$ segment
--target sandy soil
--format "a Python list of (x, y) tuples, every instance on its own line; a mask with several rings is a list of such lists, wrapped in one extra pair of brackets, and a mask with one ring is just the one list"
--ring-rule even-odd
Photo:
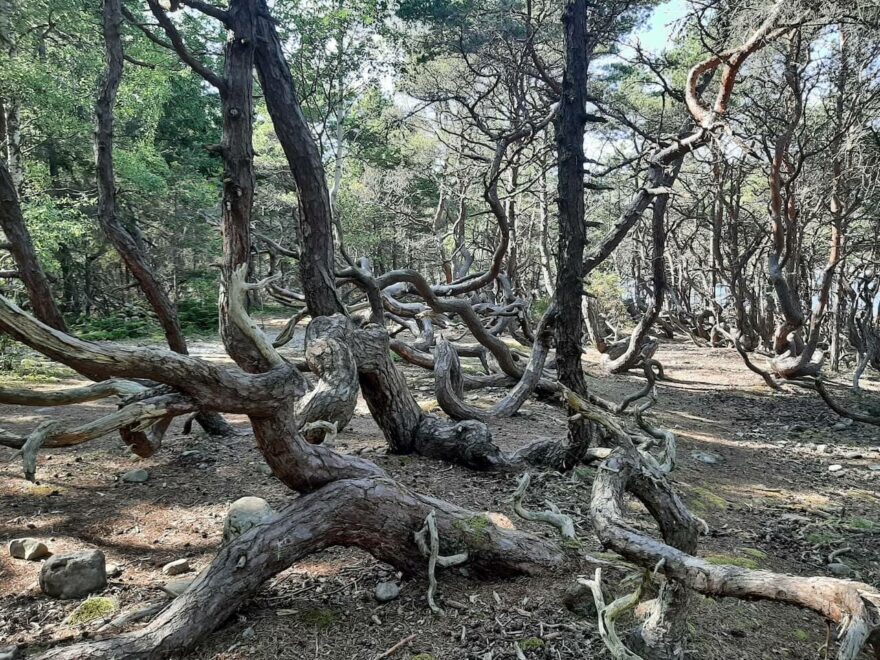
[[(701, 542), (701, 555), (796, 574), (825, 574), (828, 553), (849, 547), (841, 557), (859, 579), (876, 584), (880, 581), (880, 435), (877, 428), (856, 424), (834, 431), (839, 419), (811, 394), (772, 395), (730, 349), (699, 349), (687, 343), (664, 343), (658, 353), (670, 379), (660, 385), (655, 419), (678, 433), (680, 461), (673, 479), (692, 509), (707, 520), (712, 532)], [(608, 658), (592, 621), (565, 610), (560, 596), (577, 578), (573, 573), (480, 583), (458, 569), (442, 574), (439, 591), (447, 615), (436, 618), (426, 606), (425, 579), (404, 579), (400, 598), (382, 606), (372, 596), (377, 581), (397, 578), (391, 569), (361, 552), (333, 548), (280, 574), (188, 657), (197, 658), (373, 659), (405, 637), (415, 636), (394, 658), (430, 653), (435, 660), (516, 658), (512, 644), (533, 638), (527, 658)], [(119, 570), (106, 591), (124, 610), (164, 598), (162, 565), (185, 556), (198, 570), (207, 566), (220, 541), (224, 513), (230, 502), (244, 495), (258, 495), (279, 506), (294, 496), (275, 479), (260, 472), (261, 459), (249, 435), (215, 441), (198, 432), (182, 437), (176, 424), (157, 456), (137, 461), (112, 436), (71, 449), (43, 451), (38, 463), (38, 485), (25, 481), (13, 451), (0, 447), (0, 542), (26, 535), (44, 540), (53, 552), (99, 547)], [(787, 606), (731, 601), (718, 602), (698, 597), (691, 621), (691, 658), (822, 658), (828, 628), (819, 617)], [(515, 519), (510, 501), (516, 475), (479, 474), (418, 457), (385, 455), (383, 438), (361, 402), (353, 422), (335, 441), (340, 452), (362, 452), (409, 486), (467, 507), (505, 513), (520, 527), (547, 532)], [(0, 644), (43, 644), (93, 633), (103, 622), (71, 627), (64, 620), (79, 603), (43, 597), (38, 586), (39, 563), (11, 559), (5, 549), (0, 554)], [(575, 518), (586, 552), (601, 553), (586, 516), (592, 471), (584, 469), (567, 476), (545, 474), (534, 480), (529, 497), (535, 507), (547, 496)], [(557, 437), (566, 430), (560, 410), (533, 400), (515, 417), (492, 425), (495, 438), (505, 448), (515, 448), (540, 437)], [(91, 419), (112, 406), (100, 401), (62, 409), (0, 408), (0, 428), (24, 433), (44, 419), (63, 415), (67, 421)], [(590, 378), (591, 385), (605, 396), (618, 396), (640, 385), (637, 376)], [(422, 401), (432, 400), (430, 374), (406, 370)], [(137, 466), (151, 472), (146, 484), (125, 484), (118, 476)], [(193, 348), (212, 359), (222, 359), (218, 344), (206, 340)], [(864, 380), (868, 399), (879, 400), (876, 374)], [(719, 462), (706, 465), (691, 454), (699, 450), (718, 454)], [(633, 524), (646, 526), (646, 515), (632, 504)], [(611, 571), (611, 589), (627, 590), (615, 584), (628, 572)], [(38, 387), (74, 386), (78, 381), (66, 380)], [(242, 430), (248, 429), (244, 418), (229, 417)], [(598, 375), (594, 353), (587, 368)], [(494, 393), (481, 391), (477, 400), (487, 401)]]

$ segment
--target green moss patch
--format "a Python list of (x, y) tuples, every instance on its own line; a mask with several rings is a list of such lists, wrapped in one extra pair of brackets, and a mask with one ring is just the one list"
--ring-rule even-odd
[(853, 517), (846, 519), (844, 525), (848, 530), (867, 532), (871, 533), (880, 532), (880, 524), (870, 519), (861, 517)]
[(90, 597), (79, 605), (67, 618), (68, 625), (82, 625), (96, 620), (108, 618), (118, 610), (118, 605), (114, 599), (105, 597)]
[(304, 624), (311, 627), (319, 629), (326, 629), (333, 625), (337, 618), (334, 611), (326, 608), (316, 608), (303, 611), (301, 619)]
[(728, 501), (709, 490), (701, 487), (691, 487), (691, 507), (698, 512), (704, 513), (715, 510), (726, 510), (728, 507)]
[(465, 533), (481, 535), (487, 533), (488, 528), (491, 523), (489, 519), (482, 515), (476, 515), (463, 520), (457, 520), (453, 525)]
[(519, 648), (524, 652), (532, 651), (536, 651), (541, 649), (545, 646), (545, 642), (541, 639), (537, 637), (532, 637), (525, 639), (518, 642)]

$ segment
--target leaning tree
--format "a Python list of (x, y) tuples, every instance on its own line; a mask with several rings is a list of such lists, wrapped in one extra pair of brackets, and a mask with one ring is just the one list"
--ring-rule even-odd
[[(113, 395), (123, 398), (119, 410), (81, 427), (46, 422), (24, 438), (3, 433), (0, 441), (23, 451), (27, 474), (33, 477), (40, 447), (77, 444), (119, 428), (163, 428), (171, 418), (199, 411), (247, 414), (259, 449), (278, 480), (300, 494), (269, 520), (225, 545), (189, 588), (140, 630), (46, 650), (42, 658), (165, 657), (192, 648), (273, 575), (313, 552), (336, 545), (357, 547), (409, 574), (427, 573), (433, 583), (435, 567), (465, 562), (478, 574), (496, 576), (556, 568), (577, 569), (590, 561), (570, 544), (557, 544), (520, 531), (499, 528), (478, 513), (411, 491), (363, 457), (342, 454), (318, 442), (323, 433), (350, 419), (360, 391), (393, 453), (415, 452), (479, 469), (517, 469), (533, 463), (564, 469), (575, 459), (602, 461), (591, 490), (590, 517), (599, 541), (662, 580), (661, 592), (630, 642), (643, 657), (680, 658), (684, 655), (689, 594), (780, 601), (813, 610), (840, 627), (839, 659), (854, 660), (876, 627), (880, 594), (870, 585), (830, 578), (803, 578), (710, 563), (694, 555), (703, 523), (686, 509), (667, 476), (675, 461), (675, 437), (645, 419), (654, 372), (647, 368), (648, 387), (616, 404), (586, 390), (580, 364), (582, 277), (592, 263), (611, 252), (645, 209), (653, 204), (655, 218), (662, 215), (677, 160), (725, 131), (724, 117), (735, 79), (749, 56), (805, 19), (796, 9), (778, 2), (740, 45), (717, 50), (690, 70), (684, 96), (694, 120), (692, 129), (672, 138), (652, 158), (646, 181), (616, 227), (584, 264), (583, 207), (584, 55), (592, 5), (585, 0), (569, 0), (563, 12), (565, 64), (558, 101), (540, 122), (556, 124), (561, 230), (558, 289), (569, 287), (537, 330), (532, 358), (525, 366), (486, 328), (465, 295), (498, 279), (504, 250), (487, 271), (434, 285), (410, 269), (375, 274), (364, 261), (336, 265), (331, 201), (319, 151), (304, 117), (269, 7), (264, 0), (232, 0), (225, 9), (197, 0), (181, 3), (222, 23), (228, 33), (220, 74), (190, 51), (168, 9), (150, 0), (147, 5), (164, 35), (150, 33), (218, 91), (222, 105), (223, 141), (215, 150), (223, 160), (221, 335), (234, 367), (160, 349), (83, 341), (34, 317), (0, 296), (0, 330), (51, 358), (105, 380), (80, 389), (40, 395), (45, 404), (68, 404)], [(384, 314), (400, 309), (403, 294), (439, 315), (457, 316), (496, 358), (504, 374), (491, 382), (514, 385), (505, 400), (519, 401), (536, 386), (561, 394), (572, 415), (572, 437), (506, 454), (493, 443), (484, 419), (504, 411), (459, 410), (460, 422), (422, 413), (392, 358)], [(311, 316), (303, 365), (287, 361), (247, 314), (247, 292), (268, 283), (248, 281), (255, 180), (253, 142), (254, 71), (297, 186), (299, 209), (298, 253), (302, 296)], [(102, 12), (110, 106), (103, 129), (112, 136), (112, 84), (118, 84), (123, 58), (119, 27), (126, 13), (119, 0), (105, 0)], [(605, 604), (599, 571), (589, 584), (597, 602), (602, 636), (617, 657), (634, 657), (615, 633), (615, 618), (638, 601), (638, 595)], [(435, 356), (424, 352), (449, 384), (450, 402), (460, 400), (461, 374), (455, 375), (455, 349), (439, 340)], [(628, 493), (642, 502), (659, 525), (661, 540), (638, 531), (625, 520), (623, 501)], [(363, 291), (368, 304), (366, 316), (351, 313), (339, 290), (353, 284)], [(543, 370), (552, 323), (556, 323), (557, 370)], [(581, 429), (602, 427), (605, 447), (582, 447)], [(536, 515), (571, 537), (570, 521), (554, 511)], [(535, 123), (499, 135), (503, 147), (525, 138)], [(152, 433), (135, 448), (145, 455), (160, 448), (161, 433)], [(705, 102), (703, 78), (716, 71), (719, 77), (711, 103)], [(312, 372), (312, 383), (299, 368)]]

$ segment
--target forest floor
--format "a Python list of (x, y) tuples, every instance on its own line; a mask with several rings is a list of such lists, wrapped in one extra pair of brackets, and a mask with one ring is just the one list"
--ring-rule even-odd
[[(846, 426), (811, 393), (772, 395), (732, 350), (698, 348), (686, 341), (663, 342), (658, 352), (670, 379), (660, 383), (653, 418), (679, 436), (679, 460), (673, 481), (693, 511), (705, 519), (712, 531), (701, 540), (700, 553), (712, 561), (805, 575), (825, 575), (828, 553), (847, 548), (840, 557), (863, 582), (880, 582), (880, 432), (861, 423)], [(373, 599), (377, 582), (398, 579), (391, 568), (356, 550), (332, 549), (301, 562), (275, 578), (188, 657), (233, 659), (318, 658), (373, 660), (405, 637), (413, 640), (390, 657), (443, 660), (516, 658), (513, 644), (521, 645), (527, 658), (608, 658), (591, 618), (582, 618), (562, 607), (562, 595), (579, 577), (569, 572), (481, 583), (455, 568), (440, 574), (439, 598), (446, 615), (434, 617), (426, 605), (426, 579), (402, 579), (400, 598), (383, 605)], [(38, 460), (38, 485), (25, 481), (13, 451), (0, 447), (0, 541), (25, 536), (42, 538), (54, 553), (99, 547), (118, 571), (103, 595), (112, 597), (122, 611), (164, 599), (162, 565), (186, 556), (197, 571), (209, 565), (220, 541), (225, 510), (236, 498), (254, 494), (279, 507), (293, 495), (273, 477), (262, 472), (263, 462), (249, 434), (215, 441), (198, 431), (184, 437), (177, 423), (168, 434), (161, 451), (147, 461), (133, 458), (114, 435), (70, 449), (43, 451)], [(697, 598), (691, 620), (691, 657), (711, 659), (824, 658), (828, 627), (818, 616), (786, 605)], [(384, 440), (361, 400), (354, 420), (333, 442), (339, 451), (363, 453), (407, 486), (466, 507), (505, 513), (517, 527), (550, 533), (516, 518), (510, 501), (517, 475), (476, 473), (420, 457), (386, 455)], [(0, 554), (0, 644), (43, 644), (93, 633), (104, 621), (75, 627), (64, 622), (79, 601), (55, 600), (42, 595), (38, 587), (39, 563), (12, 559), (5, 549)], [(545, 474), (533, 479), (528, 501), (533, 509), (547, 497), (575, 518), (585, 552), (613, 561), (598, 545), (586, 516), (593, 470), (583, 468), (568, 476)], [(565, 433), (565, 418), (559, 408), (532, 400), (513, 418), (492, 424), (493, 436), (504, 448), (513, 449), (542, 437), (558, 438)], [(107, 402), (97, 402), (59, 409), (27, 409), (0, 405), (0, 428), (25, 433), (47, 417), (85, 421), (113, 408)], [(640, 386), (642, 380), (635, 375), (591, 378), (589, 384), (604, 396), (617, 397)], [(408, 378), (425, 406), (433, 405), (431, 374), (407, 368)], [(136, 466), (150, 471), (147, 483), (124, 484), (118, 477)], [(195, 343), (193, 352), (222, 360), (219, 342)], [(863, 380), (867, 400), (880, 401), (880, 384), (873, 373)], [(616, 585), (625, 570), (609, 572), (609, 587), (623, 594), (632, 584)], [(645, 511), (632, 501), (632, 520), (647, 529)], [(31, 386), (49, 389), (79, 384), (68, 378)], [(598, 355), (589, 353), (585, 368), (599, 376)], [(482, 391), (473, 400), (486, 403), (497, 393)], [(243, 431), (248, 428), (245, 418), (229, 417)]]

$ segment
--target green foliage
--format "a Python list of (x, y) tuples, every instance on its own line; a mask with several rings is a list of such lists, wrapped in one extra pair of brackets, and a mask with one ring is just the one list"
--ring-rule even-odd
[(589, 293), (595, 297), (599, 309), (612, 325), (618, 328), (624, 327), (632, 322), (623, 301), (625, 291), (619, 275), (615, 272), (607, 270), (600, 270), (592, 272), (586, 286)]
[(144, 312), (137, 311), (129, 314), (117, 313), (102, 317), (81, 319), (73, 325), (72, 331), (82, 339), (93, 341), (116, 341), (128, 339), (138, 339), (157, 335), (159, 331), (157, 323)]
[(541, 639), (537, 637), (531, 637), (518, 642), (518, 646), (523, 652), (536, 651), (543, 649), (546, 643)]
[(218, 327), (218, 308), (216, 302), (207, 302), (203, 299), (181, 301), (178, 305), (178, 320), (185, 335), (215, 333)]
[(705, 513), (714, 510), (723, 510), (727, 509), (728, 505), (727, 501), (706, 488), (700, 487), (691, 487), (690, 490), (692, 495), (691, 506), (694, 510), (700, 513)]
[(333, 625), (337, 619), (337, 615), (333, 610), (324, 608), (316, 608), (303, 611), (300, 619), (304, 625), (321, 630), (326, 629)]

